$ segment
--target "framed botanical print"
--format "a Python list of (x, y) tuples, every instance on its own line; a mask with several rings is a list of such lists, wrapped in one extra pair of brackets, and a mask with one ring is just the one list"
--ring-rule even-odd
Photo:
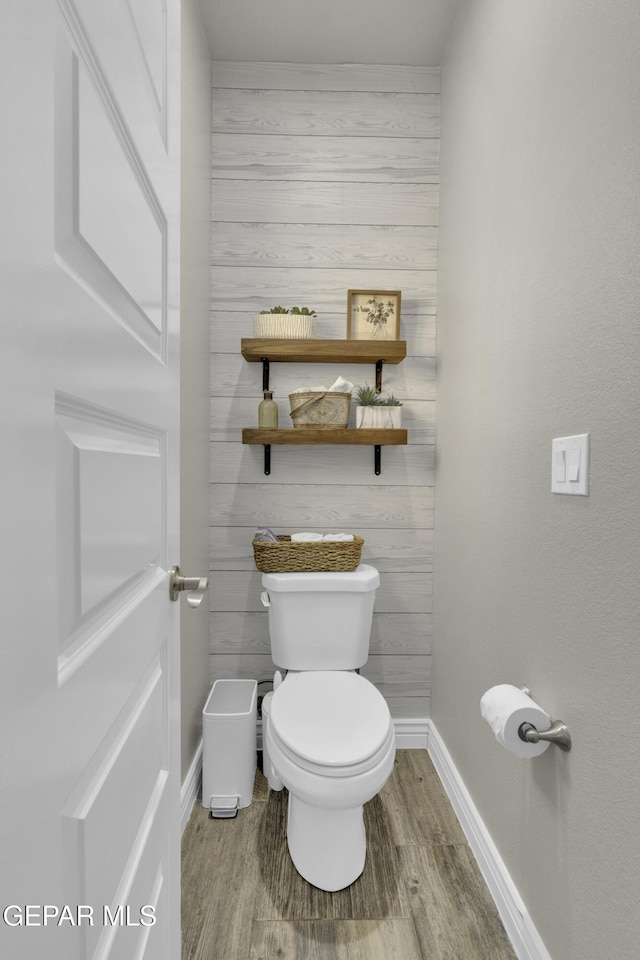
[(349, 290), (347, 298), (347, 340), (400, 340), (400, 321), (401, 291), (367, 290)]

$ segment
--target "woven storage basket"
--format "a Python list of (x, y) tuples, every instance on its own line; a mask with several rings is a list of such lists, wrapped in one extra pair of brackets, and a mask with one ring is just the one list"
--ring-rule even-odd
[(324, 393), (312, 392), (289, 394), (290, 406), (291, 410), (290, 414), (294, 427), (312, 427), (318, 429), (346, 428), (348, 424), (351, 399), (351, 393), (328, 392)]
[(325, 541), (309, 542), (292, 542), (289, 535), (278, 535), (278, 543), (253, 540), (254, 559), (257, 569), (267, 573), (271, 572), (352, 571), (358, 567), (364, 540), (356, 535), (352, 542)]

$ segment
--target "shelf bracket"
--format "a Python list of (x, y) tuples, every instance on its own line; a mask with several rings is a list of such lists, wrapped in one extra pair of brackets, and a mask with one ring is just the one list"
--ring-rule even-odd
[(266, 356), (261, 358), (263, 370), (263, 392), (269, 390), (269, 360)]
[(381, 393), (382, 387), (382, 373), (384, 361), (383, 359), (376, 360), (376, 371), (375, 388), (377, 393)]
[[(264, 475), (269, 476), (271, 472), (271, 444), (263, 444), (264, 454)], [(374, 448), (374, 472), (376, 476), (381, 476), (381, 445), (375, 443)]]

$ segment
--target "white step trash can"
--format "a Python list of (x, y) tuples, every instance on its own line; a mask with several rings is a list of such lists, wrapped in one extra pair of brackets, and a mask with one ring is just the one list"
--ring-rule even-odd
[(210, 810), (211, 817), (234, 817), (239, 809), (250, 805), (252, 800), (257, 754), (257, 680), (219, 679), (214, 682), (211, 692), (203, 710), (203, 752), (202, 805)]

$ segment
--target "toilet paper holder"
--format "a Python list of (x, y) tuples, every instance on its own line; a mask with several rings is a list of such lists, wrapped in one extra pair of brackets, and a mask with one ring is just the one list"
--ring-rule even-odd
[[(553, 723), (551, 727), (544, 731), (539, 731), (533, 724), (525, 722), (520, 727), (518, 731), (518, 736), (522, 741), (532, 743), (537, 743), (541, 740), (548, 741), (557, 746), (562, 750), (566, 752), (570, 751), (572, 744), (570, 732), (566, 724), (562, 721), (558, 720)], [(528, 696), (531, 696), (530, 689), (523, 685), (517, 685), (519, 689)]]

